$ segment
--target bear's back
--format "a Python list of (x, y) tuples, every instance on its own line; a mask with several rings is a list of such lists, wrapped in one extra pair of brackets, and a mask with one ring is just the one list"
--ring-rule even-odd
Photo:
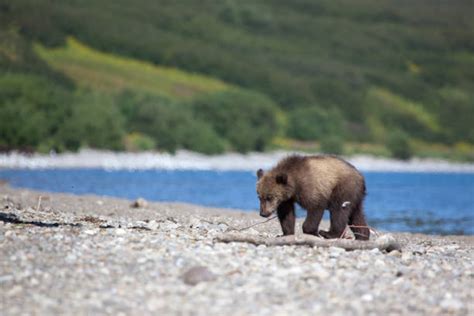
[(351, 165), (345, 161), (335, 156), (310, 156), (305, 158), (304, 166), (302, 166), (298, 181), (302, 190), (305, 191), (305, 194), (311, 196), (319, 198), (329, 199), (334, 189), (338, 184), (343, 183), (353, 186), (364, 186), (364, 181), (362, 175)]

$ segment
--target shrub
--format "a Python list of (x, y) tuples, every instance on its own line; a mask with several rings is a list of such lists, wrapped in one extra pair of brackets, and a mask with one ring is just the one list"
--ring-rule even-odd
[(61, 141), (67, 149), (73, 146), (86, 146), (96, 148), (102, 148), (114, 150), (120, 150), (124, 148), (123, 143), (123, 138), (125, 133), (124, 126), (124, 118), (116, 106), (112, 98), (106, 95), (84, 91), (79, 91), (75, 96), (71, 116), (68, 121), (64, 122), (60, 129)]
[(342, 138), (337, 136), (329, 136), (327, 137), (322, 139), (320, 143), (321, 145), (321, 151), (325, 153), (338, 155), (343, 154), (343, 147), (344, 143)]
[(330, 136), (341, 137), (343, 134), (343, 119), (339, 111), (333, 109), (329, 110), (325, 110), (315, 106), (311, 107), (298, 108), (289, 113), (289, 121), (288, 132), (289, 136), (299, 140), (309, 141), (312, 140), (323, 140)]
[(6, 73), (0, 77), (0, 145), (13, 149), (35, 149), (40, 146), (46, 150), (61, 147), (58, 143), (60, 126), (67, 120), (71, 109), (70, 103), (71, 99), (67, 91), (38, 76)]
[(412, 157), (413, 153), (413, 149), (412, 149), (408, 135), (401, 131), (395, 131), (388, 137), (387, 146), (391, 153), (393, 157), (398, 159), (407, 160)]
[(126, 135), (124, 142), (125, 149), (128, 151), (147, 151), (152, 150), (156, 148), (156, 144), (153, 138), (138, 132), (133, 132), (131, 133)]
[(278, 108), (270, 99), (263, 95), (257, 93), (239, 90), (229, 90), (212, 94), (195, 100), (192, 106), (196, 117), (211, 125), (217, 134), (228, 141), (234, 150), (241, 152), (247, 152), (253, 150), (258, 151), (262, 151), (270, 144), (272, 140), (280, 131), (280, 120), (278, 118)]
[(138, 132), (147, 135), (153, 139), (158, 149), (174, 152), (176, 149), (182, 148), (209, 154), (222, 153), (226, 147), (225, 141), (217, 135), (210, 125), (198, 119), (194, 118), (190, 108), (182, 104), (173, 102), (167, 99), (145, 95), (140, 95), (128, 93), (122, 96), (119, 105), (126, 117), (127, 121), (127, 129), (132, 132)]

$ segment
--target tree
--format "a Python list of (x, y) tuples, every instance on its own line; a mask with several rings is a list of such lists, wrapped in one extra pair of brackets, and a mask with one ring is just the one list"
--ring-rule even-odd
[(211, 125), (218, 135), (227, 140), (235, 151), (246, 152), (253, 150), (262, 151), (280, 131), (280, 126), (277, 117), (278, 108), (270, 99), (263, 95), (257, 93), (238, 90), (231, 90), (214, 93), (198, 99), (192, 104), (195, 116), (205, 122)]

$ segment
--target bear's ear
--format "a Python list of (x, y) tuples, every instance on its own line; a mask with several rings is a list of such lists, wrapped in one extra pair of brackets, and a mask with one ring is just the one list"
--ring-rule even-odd
[(264, 171), (261, 169), (260, 168), (257, 172), (257, 178), (259, 179), (264, 175)]
[(287, 183), (287, 175), (285, 174), (280, 174), (276, 176), (276, 182), (279, 184), (286, 185)]

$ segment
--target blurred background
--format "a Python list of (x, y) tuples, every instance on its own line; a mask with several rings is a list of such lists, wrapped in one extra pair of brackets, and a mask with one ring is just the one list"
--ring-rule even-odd
[(473, 3), (469, 0), (361, 1), (340, 0), (250, 1), (185, 0), (175, 1), (108, 1), (0, 0), (0, 145), (2, 150), (20, 149), (24, 151), (73, 151), (86, 147), (120, 150), (156, 150), (172, 152), (180, 148), (210, 154), (228, 151), (248, 152), (279, 148), (352, 154), (359, 152), (405, 159), (412, 156), (445, 158), (459, 160), (474, 160), (474, 35)]
[[(472, 0), (403, 0), (391, 1), (369, 0), (294, 0), (290, 1), (184, 0), (176, 1), (0, 0), (0, 152), (20, 151), (26, 154), (75, 152), (85, 148), (131, 152), (152, 151), (172, 154), (184, 150), (210, 155), (234, 152), (242, 153), (275, 151), (324, 152), (350, 156), (360, 154), (406, 160), (415, 157), (444, 159), (453, 162), (474, 162), (474, 9)], [(32, 171), (2, 169), (0, 175), (15, 185), (47, 190), (115, 195), (131, 198), (142, 196), (157, 200), (177, 200), (214, 206), (250, 209), (257, 207), (253, 174), (233, 172), (162, 171), (105, 173), (101, 170)], [(373, 174), (367, 174), (369, 190), (368, 216), (384, 228), (443, 233), (473, 233), (474, 174), (446, 174)]]

